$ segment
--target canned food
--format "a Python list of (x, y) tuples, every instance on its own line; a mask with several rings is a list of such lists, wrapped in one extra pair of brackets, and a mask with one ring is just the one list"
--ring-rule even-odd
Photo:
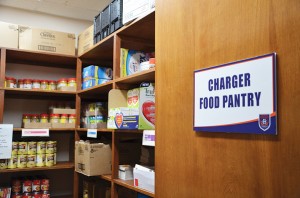
[(18, 153), (18, 142), (12, 142), (12, 155), (17, 155)]
[(10, 88), (16, 88), (16, 79), (11, 77), (5, 77), (5, 87)]
[(20, 88), (24, 88), (24, 80), (23, 79), (19, 79), (18, 82), (18, 83), (17, 87)]
[(31, 114), (23, 114), (22, 119), (22, 127), (26, 126), (25, 125), (25, 123), (30, 123), (31, 121)]
[(45, 154), (37, 154), (36, 159), (36, 165), (37, 167), (41, 167), (45, 166), (45, 162), (46, 156)]
[(45, 163), (47, 167), (53, 166), (54, 164), (54, 154), (53, 153), (51, 154), (46, 154), (46, 162)]
[(23, 190), (23, 193), (31, 193), (32, 191), (32, 181), (28, 179), (27, 179), (23, 181), (22, 185), (23, 189), (22, 187)]
[(18, 192), (16, 193), (12, 193), (12, 198), (22, 198), (22, 194)]
[(5, 159), (0, 159), (0, 170), (3, 169), (7, 169), (7, 160)]
[(32, 114), (31, 117), (31, 122), (34, 123), (39, 123), (40, 121), (39, 114)]
[(46, 144), (46, 154), (53, 154), (55, 149), (53, 148), (56, 147), (56, 142), (54, 141), (47, 141)]
[(42, 196), (41, 192), (34, 192), (32, 196), (32, 198), (41, 198)]
[(28, 142), (28, 154), (31, 155), (35, 155), (37, 151), (37, 142), (31, 141), (32, 142)]
[(15, 193), (21, 193), (22, 185), (22, 184), (21, 180), (17, 179), (14, 179), (12, 182), (12, 192)]
[(23, 87), (25, 89), (32, 89), (32, 80), (30, 79), (24, 79), (23, 84), (24, 82)]
[(39, 179), (34, 179), (32, 182), (32, 191), (36, 193), (33, 194), (35, 194), (41, 190), (41, 180)]
[(54, 163), (53, 161), (54, 165), (56, 165), (56, 161), (57, 157), (56, 152), (52, 155), (54, 155)]
[(23, 193), (22, 198), (32, 198), (32, 194), (30, 193)]
[(17, 163), (18, 159), (17, 161), (17, 155), (12, 155), (10, 159), (7, 160), (8, 168), (8, 169), (12, 169), (17, 168)]
[(45, 198), (50, 198), (50, 195), (49, 191), (42, 191), (42, 196), (40, 197)]
[(27, 142), (19, 142), (18, 147), (18, 155), (27, 154), (27, 147), (28, 149), (27, 145), (28, 146)]
[(27, 158), (27, 166), (28, 168), (32, 168), (36, 166), (36, 155), (35, 154), (33, 155), (28, 155)]
[(42, 141), (38, 141), (40, 142), (37, 142), (37, 152), (38, 154), (42, 154), (46, 152), (46, 142)]
[(48, 191), (49, 189), (49, 182), (50, 184), (49, 179), (45, 179), (47, 178), (41, 180), (41, 190), (44, 191)]
[(17, 158), (17, 167), (20, 168), (26, 168), (27, 164), (27, 156), (25, 155), (18, 155)]
[(57, 141), (53, 141), (53, 150), (55, 154), (57, 151)]

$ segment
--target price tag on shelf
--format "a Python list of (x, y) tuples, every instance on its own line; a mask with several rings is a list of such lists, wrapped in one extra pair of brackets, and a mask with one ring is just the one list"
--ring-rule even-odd
[(22, 137), (49, 137), (49, 129), (22, 129)]
[(88, 129), (87, 132), (87, 137), (93, 138), (97, 138), (97, 129)]

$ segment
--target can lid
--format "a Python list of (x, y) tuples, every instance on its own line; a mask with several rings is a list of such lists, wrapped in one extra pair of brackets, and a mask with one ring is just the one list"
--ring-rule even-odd
[(41, 80), (41, 82), (47, 82), (48, 83), (50, 81), (46, 80)]

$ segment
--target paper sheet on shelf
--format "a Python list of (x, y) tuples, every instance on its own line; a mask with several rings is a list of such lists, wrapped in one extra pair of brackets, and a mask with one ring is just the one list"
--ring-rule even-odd
[(11, 158), (12, 146), (13, 128), (13, 125), (11, 124), (0, 124), (0, 159), (9, 159)]

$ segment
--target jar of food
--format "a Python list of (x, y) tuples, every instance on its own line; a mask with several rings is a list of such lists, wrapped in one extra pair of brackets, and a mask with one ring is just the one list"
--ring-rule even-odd
[(32, 82), (32, 89), (40, 89), (41, 88), (41, 84), (40, 80), (34, 79)]
[(5, 77), (5, 87), (10, 88), (16, 88), (16, 79), (11, 77)]
[(23, 83), (24, 89), (32, 89), (32, 80), (30, 79), (24, 79), (24, 85)]
[(48, 84), (49, 84), (48, 87), (49, 90), (57, 90), (57, 82), (53, 80), (50, 80)]
[(39, 121), (39, 114), (32, 114), (31, 119), (31, 123), (39, 123), (40, 119)]
[(60, 118), (59, 114), (51, 114), (50, 117), (50, 123), (59, 123), (60, 122)]
[(66, 86), (72, 87), (76, 87), (76, 78), (69, 78), (68, 81), (68, 85)]
[(63, 88), (61, 87), (66, 87), (67, 85), (67, 79), (63, 78), (59, 80), (58, 81), (57, 86), (57, 90), (61, 90)]
[(68, 123), (75, 123), (76, 121), (76, 114), (70, 114), (69, 116)]
[(48, 117), (49, 119), (48, 114), (44, 113), (40, 115), (40, 123), (48, 123)]
[(68, 115), (66, 114), (61, 114), (60, 121), (60, 123), (64, 123), (62, 124), (67, 123), (68, 123)]
[(18, 82), (18, 86), (16, 87), (20, 88), (24, 88), (24, 79), (19, 79)]
[(48, 90), (49, 86), (48, 84), (48, 80), (41, 80), (40, 84), (41, 82), (40, 89), (44, 90)]
[(25, 125), (25, 123), (30, 123), (31, 121), (31, 114), (23, 114), (22, 123), (22, 127), (26, 126)]

